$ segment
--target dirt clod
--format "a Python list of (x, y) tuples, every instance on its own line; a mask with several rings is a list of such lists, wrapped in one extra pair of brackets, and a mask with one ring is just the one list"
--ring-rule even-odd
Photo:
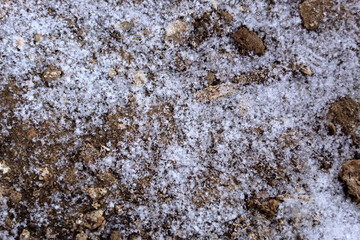
[[(331, 123), (335, 124), (339, 124), (341, 127), (343, 132), (347, 134), (352, 134), (355, 128), (359, 123), (360, 103), (359, 103), (352, 99), (348, 98), (343, 98), (338, 101), (331, 104), (329, 110), (327, 114), (327, 118)], [(333, 134), (336, 130), (332, 129)]]
[(323, 20), (324, 15), (324, 11), (325, 11), (327, 6), (328, 7), (332, 5), (331, 4), (329, 0), (306, 0), (300, 4), (299, 7), (299, 11), (304, 27), (309, 30), (314, 30), (318, 29)]
[(339, 176), (341, 180), (345, 182), (347, 189), (348, 194), (352, 196), (354, 201), (358, 203), (360, 203), (360, 161), (359, 159), (357, 160), (350, 160), (344, 163), (343, 163)]
[(237, 30), (233, 35), (232, 33), (232, 37), (236, 42), (237, 44), (240, 49), (240, 54), (245, 54), (249, 52), (253, 52), (256, 55), (261, 56), (265, 54), (265, 48), (264, 44), (262, 40), (254, 31), (250, 31), (245, 27), (241, 27), (241, 28)]

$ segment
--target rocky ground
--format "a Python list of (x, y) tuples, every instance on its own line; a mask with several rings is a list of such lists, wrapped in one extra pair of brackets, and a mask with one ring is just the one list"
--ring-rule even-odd
[(147, 0), (119, 1), (21, 1), (1, 0), (0, 8), (0, 239), (118, 239), (357, 239), (360, 234), (360, 138), (360, 4), (355, 0), (255, 1), (157, 1)]

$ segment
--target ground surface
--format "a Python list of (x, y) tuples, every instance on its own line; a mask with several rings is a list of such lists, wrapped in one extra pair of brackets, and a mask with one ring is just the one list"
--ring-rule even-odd
[(351, 177), (360, 175), (355, 161), (341, 172), (342, 183), (338, 176), (344, 162), (360, 158), (359, 92), (360, 82), (360, 4), (355, 0), (339, 1), (309, 0), (304, 3), (297, 1), (150, 1), (13, 1), (1, 0), (0, 6), (0, 235), (2, 239), (273, 239), (357, 239), (360, 234), (360, 207), (356, 204), (359, 181)]

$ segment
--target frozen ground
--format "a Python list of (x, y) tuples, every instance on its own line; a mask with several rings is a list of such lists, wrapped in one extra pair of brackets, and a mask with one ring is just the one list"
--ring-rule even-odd
[[(299, 1), (149, 1), (14, 1), (0, 2), (0, 178), (0, 237), (4, 239), (56, 239), (110, 239), (149, 239), (360, 239), (360, 208), (345, 193), (337, 175), (342, 163), (354, 157), (360, 149), (355, 140), (359, 137), (359, 127), (351, 137), (338, 129), (335, 135), (329, 135), (326, 117), (330, 104), (344, 97), (360, 102), (360, 54), (360, 4), (357, 0), (335, 1), (317, 30), (312, 32), (304, 28), (298, 11)], [(231, 35), (243, 25), (263, 39), (266, 49), (264, 56), (241, 55)], [(206, 12), (219, 21), (220, 33), (209, 33), (198, 46), (193, 46), (188, 39), (195, 33), (194, 24)], [(215, 73), (217, 83), (231, 86), (231, 93), (211, 101), (199, 101), (196, 94), (209, 86), (206, 77), (209, 71)], [(232, 77), (255, 71), (266, 71), (266, 82), (246, 84), (231, 83)], [(179, 20), (185, 28), (179, 41), (166, 37), (172, 22)], [(52, 81), (44, 81), (42, 73), (49, 66), (57, 66), (62, 76)], [(234, 20), (226, 21), (218, 15), (223, 11), (230, 13)], [(307, 66), (312, 72), (311, 77), (299, 70), (299, 66)]]

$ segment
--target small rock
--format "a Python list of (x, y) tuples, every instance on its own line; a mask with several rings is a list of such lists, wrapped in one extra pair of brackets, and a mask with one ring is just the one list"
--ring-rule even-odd
[[(329, 110), (327, 114), (327, 118), (331, 123), (336, 124), (334, 123), (339, 124), (342, 128), (343, 132), (347, 134), (352, 134), (354, 130), (359, 123), (360, 103), (359, 103), (352, 99), (348, 98), (344, 98), (340, 100), (331, 104)], [(336, 128), (335, 131), (336, 133)]]
[(178, 43), (183, 43), (185, 40), (185, 34), (187, 27), (187, 23), (182, 20), (176, 20), (172, 22), (171, 22), (166, 29), (165, 37), (166, 39), (170, 39)]
[(309, 67), (305, 66), (300, 66), (299, 69), (302, 73), (308, 76), (312, 76), (312, 71)]
[(265, 54), (265, 47), (261, 38), (259, 38), (257, 34), (253, 31), (249, 31), (246, 27), (242, 27), (238, 30), (233, 34), (232, 33), (232, 38), (235, 40), (238, 45), (240, 49), (241, 54), (244, 54), (248, 52), (252, 52), (257, 55), (261, 56)]
[(48, 66), (43, 73), (41, 77), (43, 81), (48, 82), (54, 81), (55, 80), (59, 78), (62, 74), (61, 70), (58, 67), (54, 66)]
[(115, 77), (117, 75), (117, 71), (115, 69), (111, 68), (108, 72), (108, 76), (111, 78)]
[(119, 28), (124, 32), (130, 31), (133, 26), (133, 22), (124, 21), (119, 23)]
[(43, 167), (41, 170), (41, 172), (39, 176), (39, 180), (41, 180), (48, 181), (52, 176), (52, 175), (49, 170), (48, 167)]
[(85, 215), (85, 217), (88, 222), (86, 225), (87, 228), (91, 229), (95, 229), (101, 226), (105, 220), (105, 218), (103, 216), (104, 210), (99, 209), (91, 212)]
[(30, 233), (28, 230), (24, 229), (21, 234), (19, 238), (21, 240), (30, 240), (30, 236), (31, 238)]
[(106, 188), (87, 188), (85, 191), (86, 193), (91, 199), (96, 200), (97, 200), (105, 196), (107, 193), (108, 192)]
[(247, 12), (247, 8), (241, 5), (240, 7), (240, 11), (244, 13)]
[(309, 30), (317, 30), (323, 20), (325, 8), (331, 6), (331, 2), (328, 0), (306, 0), (300, 4), (299, 5), (299, 11), (304, 27)]
[(0, 162), (0, 171), (4, 174), (8, 173), (10, 170), (10, 169), (4, 162)]
[(350, 160), (344, 163), (343, 164), (341, 169), (339, 173), (339, 178), (340, 176), (341, 180), (345, 182), (347, 189), (348, 194), (352, 196), (354, 201), (358, 203), (360, 203), (360, 161), (359, 159), (357, 160)]
[(119, 231), (114, 230), (111, 232), (110, 239), (111, 240), (122, 240), (122, 239), (121, 235)]
[(42, 37), (43, 36), (39, 34), (35, 34), (34, 37), (34, 42), (36, 43), (41, 41)]
[(16, 41), (16, 47), (21, 50), (24, 46), (24, 39), (22, 37), (18, 37)]
[(196, 95), (197, 101), (201, 102), (205, 102), (215, 100), (219, 98), (224, 97), (229, 95), (235, 90), (233, 86), (234, 85), (226, 84), (218, 84), (220, 85), (212, 86), (208, 87), (202, 90), (198, 91)]
[(87, 240), (88, 239), (87, 235), (83, 233), (78, 233), (80, 234), (77, 234), (75, 239), (78, 240)]

